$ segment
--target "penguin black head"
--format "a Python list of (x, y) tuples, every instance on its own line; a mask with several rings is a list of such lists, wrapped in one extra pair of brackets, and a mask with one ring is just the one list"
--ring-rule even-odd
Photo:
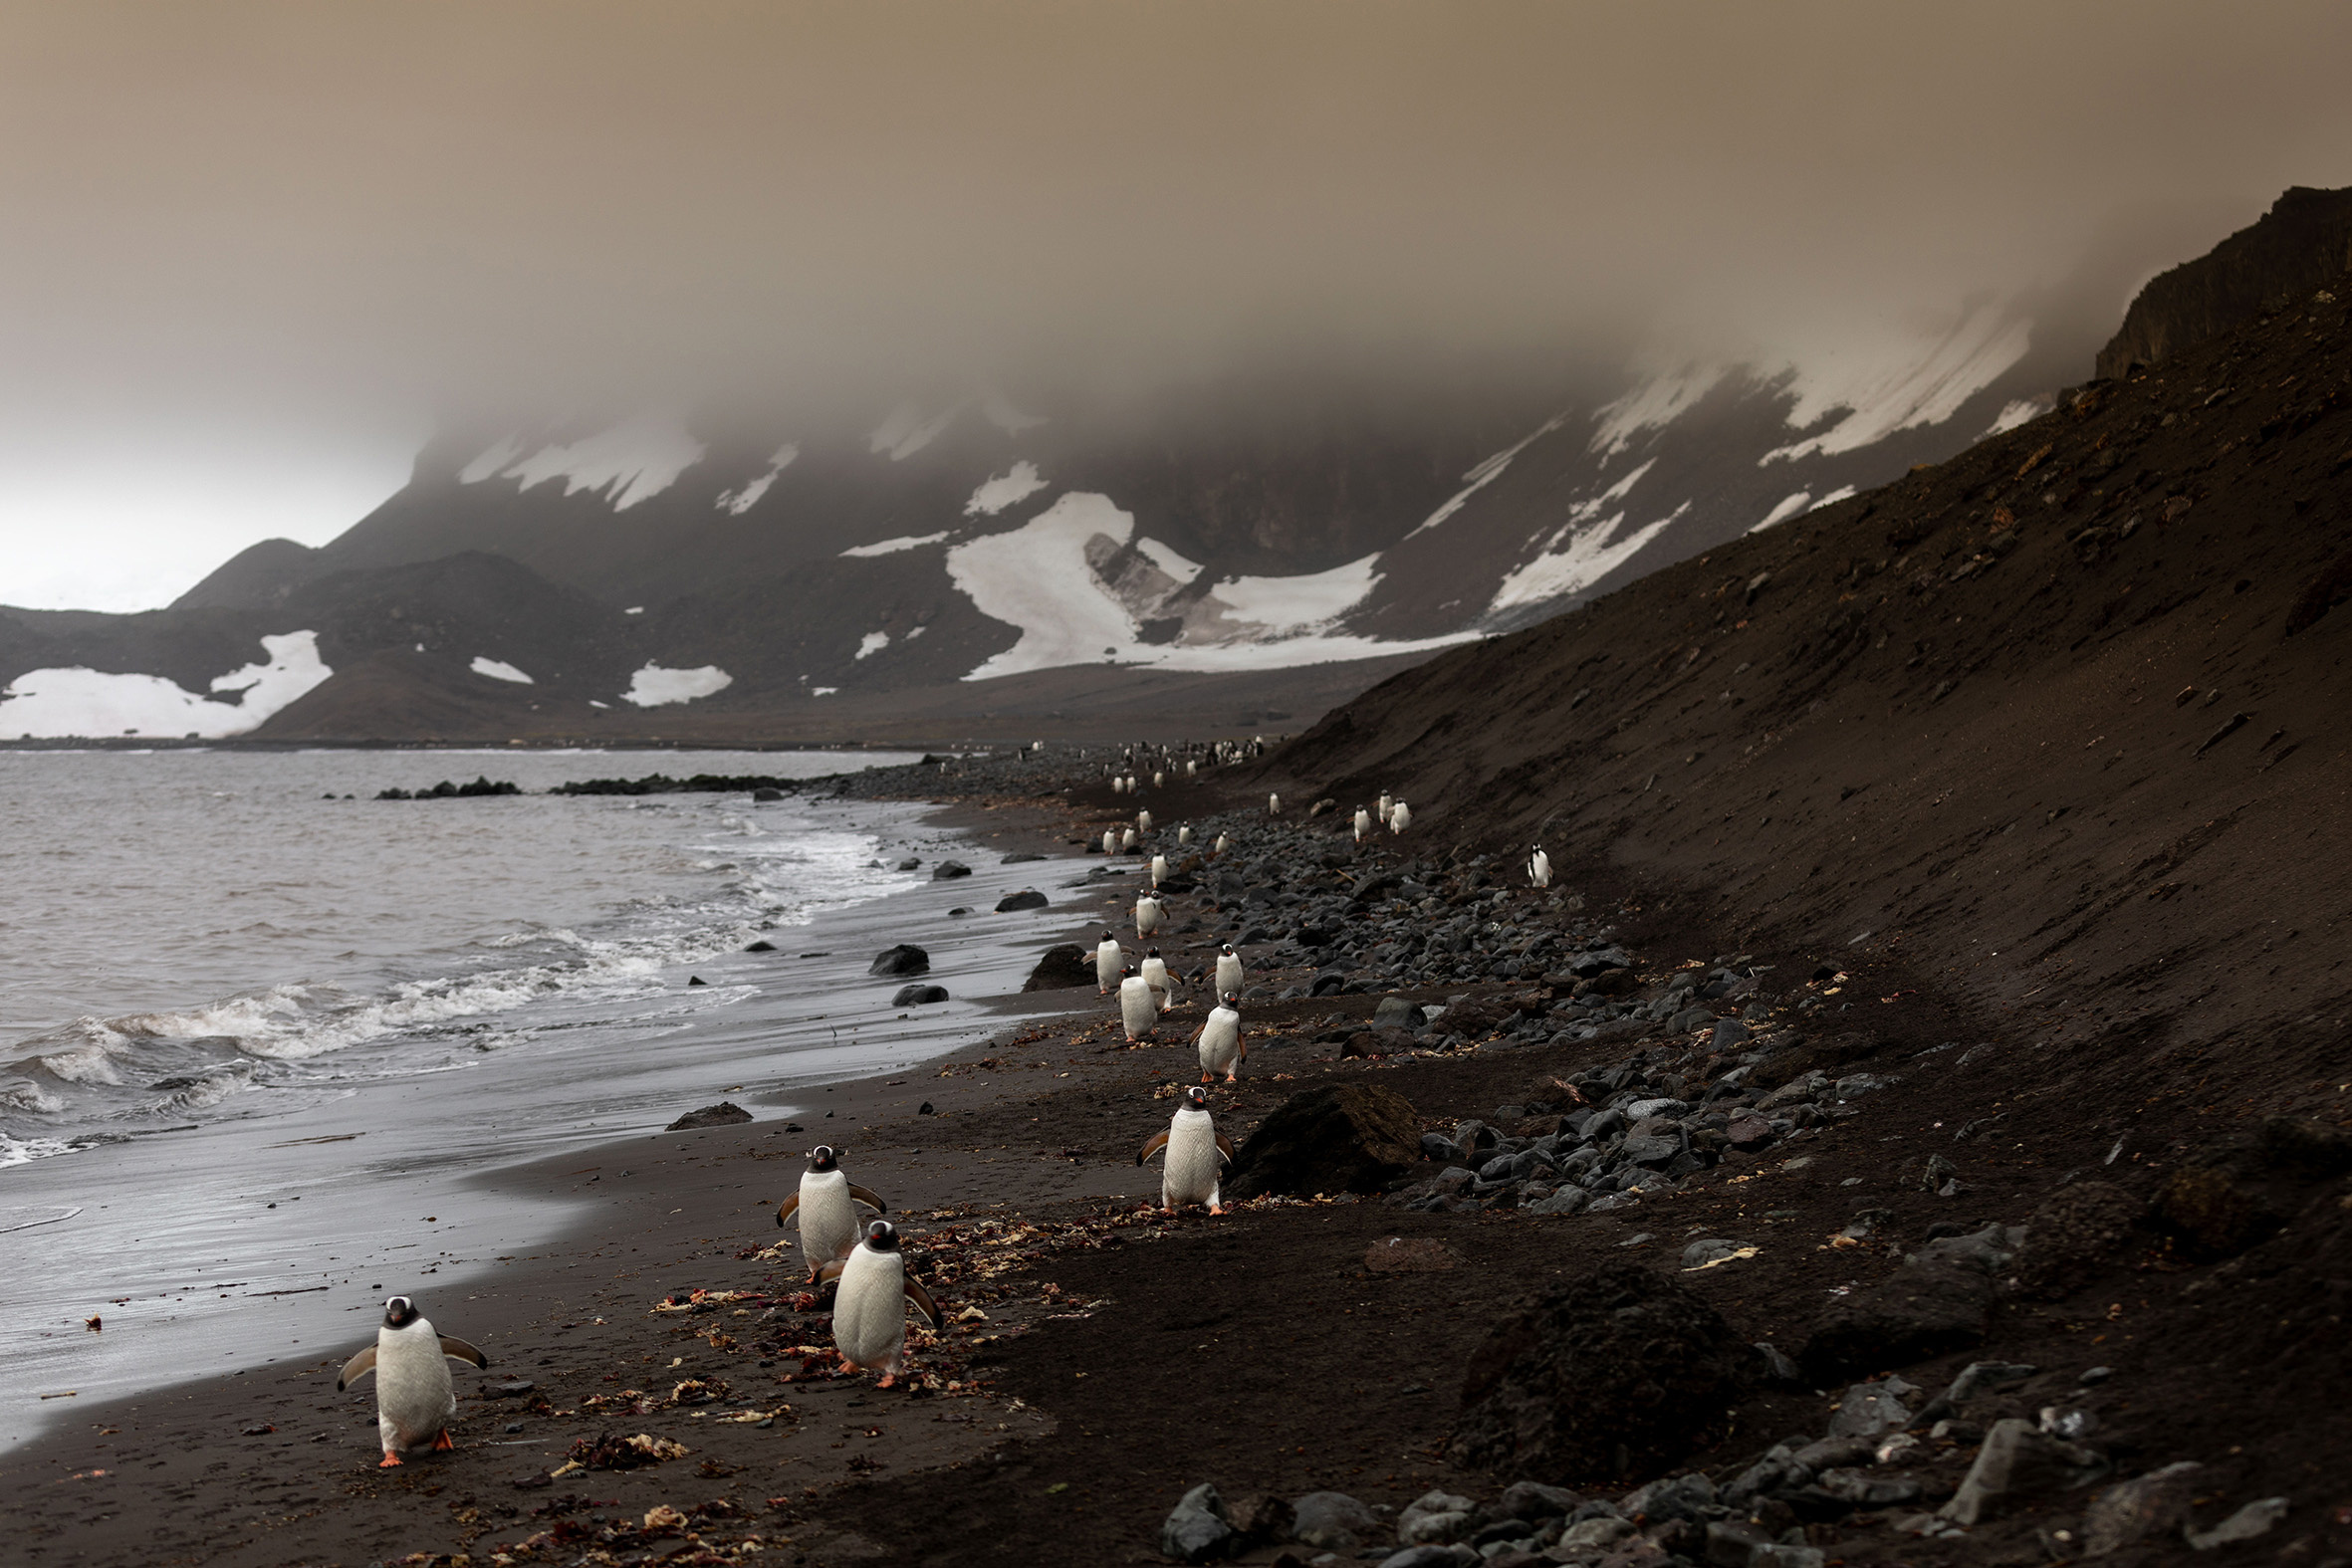
[(403, 1295), (397, 1295), (387, 1299), (384, 1317), (385, 1326), (395, 1329), (403, 1328), (418, 1320), (420, 1316), (411, 1299)]
[(894, 1226), (887, 1221), (873, 1220), (865, 1227), (864, 1239), (866, 1244), (876, 1250), (886, 1252), (898, 1250), (899, 1244)]
[(1206, 1111), (1208, 1103), (1207, 1088), (1200, 1086), (1193, 1086), (1186, 1091), (1186, 1108)]
[(1105, 929), (1102, 940), (1107, 943), (1116, 944), (1118, 940), (1116, 932), (1109, 929)]
[(1229, 991), (1222, 996), (1222, 1002), (1227, 1008), (1238, 1009), (1239, 992)]
[(835, 1152), (830, 1146), (820, 1145), (813, 1150), (809, 1158), (809, 1168), (812, 1173), (819, 1174), (828, 1173), (838, 1168)]
[(1160, 952), (1156, 946), (1147, 949), (1147, 958), (1160, 958)]
[(1227, 942), (1221, 945), (1221, 956), (1238, 957), (1233, 942)]

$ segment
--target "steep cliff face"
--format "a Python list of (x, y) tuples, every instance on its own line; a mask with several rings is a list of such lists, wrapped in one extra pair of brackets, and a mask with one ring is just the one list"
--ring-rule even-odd
[(2098, 353), (2094, 371), (2101, 378), (2118, 378), (2248, 322), (2266, 308), (2300, 300), (2342, 281), (2352, 266), (2352, 188), (2333, 190), (2292, 187), (2255, 223), (2230, 236), (2207, 254), (2162, 273), (2148, 283), (2131, 305), (2120, 331)]

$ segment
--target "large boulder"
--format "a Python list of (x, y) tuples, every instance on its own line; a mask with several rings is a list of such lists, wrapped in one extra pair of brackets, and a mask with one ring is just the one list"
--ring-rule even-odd
[(1938, 1512), (1965, 1526), (1975, 1526), (2100, 1478), (2106, 1467), (2103, 1457), (2093, 1451), (2042, 1433), (2030, 1422), (2013, 1418), (1997, 1421), (1988, 1434), (1969, 1472), (1954, 1495)]
[(746, 1123), (754, 1119), (751, 1113), (730, 1102), (724, 1101), (686, 1113), (666, 1126), (667, 1132)]
[(2025, 1295), (2052, 1300), (2072, 1293), (2115, 1262), (2135, 1237), (2135, 1229), (2147, 1211), (2147, 1205), (2111, 1183), (2084, 1180), (2055, 1190), (2030, 1217), (2015, 1273)]
[(1054, 989), (1064, 989), (1097, 984), (1093, 950), (1076, 944), (1059, 944), (1045, 951), (1022, 988), (1026, 992)]
[(1239, 1149), (1225, 1191), (1232, 1200), (1270, 1195), (1306, 1196), (1344, 1192), (1375, 1193), (1420, 1162), (1420, 1127), (1411, 1103), (1394, 1091), (1368, 1082), (1329, 1084), (1294, 1094), (1266, 1118)]
[(927, 973), (930, 966), (928, 954), (923, 948), (909, 944), (899, 944), (877, 954), (869, 967), (869, 975), (882, 976), (909, 976)]
[(950, 994), (945, 987), (921, 983), (916, 983), (900, 988), (893, 996), (891, 1006), (896, 1007), (927, 1006), (950, 1000)]
[(1759, 1353), (1713, 1307), (1684, 1286), (1637, 1263), (1614, 1263), (1551, 1291), (1496, 1327), (1468, 1360), (1462, 1395), (1462, 1412), (1446, 1453), (1457, 1463), (1552, 1484), (1657, 1475), (1710, 1438), (1724, 1416), (1761, 1376)]
[(969, 866), (957, 861), (951, 859), (940, 862), (933, 870), (933, 880), (945, 880), (971, 876), (973, 872)]
[(995, 906), (995, 913), (1005, 913), (1047, 908), (1049, 904), (1048, 896), (1044, 892), (1034, 889), (1023, 889), (1003, 895)]

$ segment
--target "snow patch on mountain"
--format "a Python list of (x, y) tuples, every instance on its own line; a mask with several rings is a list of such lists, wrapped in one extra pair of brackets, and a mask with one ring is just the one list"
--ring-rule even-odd
[(1597, 410), (1590, 450), (1607, 458), (1622, 454), (1640, 433), (1665, 427), (1697, 405), (1732, 370), (1729, 364), (1694, 362), (1650, 369), (1631, 390)]
[(0, 690), (0, 734), (46, 739), (93, 738), (125, 735), (217, 739), (249, 732), (334, 675), (320, 658), (316, 631), (304, 630), (261, 638), (270, 661), (246, 666), (214, 679), (208, 688), (215, 693), (240, 695), (235, 703), (193, 695), (163, 677), (132, 673), (106, 673), (79, 666), (28, 671)]
[(733, 676), (720, 667), (709, 665), (693, 668), (665, 668), (649, 662), (633, 673), (629, 690), (623, 694), (621, 699), (641, 708), (681, 703), (712, 695), (732, 684)]
[(1796, 399), (1786, 419), (1791, 430), (1806, 430), (1838, 414), (1828, 429), (1765, 453), (1759, 466), (1814, 454), (1835, 455), (1871, 445), (1907, 428), (1942, 423), (2023, 357), (2030, 347), (2031, 323), (1989, 301), (1962, 312), (1950, 326), (1924, 343), (1913, 337), (1891, 340), (1883, 337), (1815, 351), (1788, 368), (1786, 386)]
[(853, 658), (863, 660), (887, 647), (892, 639), (888, 630), (877, 630), (864, 635)]
[(1135, 549), (1154, 563), (1158, 568), (1179, 583), (1188, 583), (1197, 576), (1203, 568), (1202, 564), (1191, 560), (1163, 543), (1148, 537), (1139, 537), (1134, 542)]
[(868, 437), (869, 450), (877, 454), (886, 454), (890, 461), (899, 462), (921, 451), (948, 427), (962, 410), (962, 404), (953, 405), (936, 415), (926, 416), (914, 402), (903, 402), (897, 406)]
[(1050, 422), (1046, 417), (1023, 412), (1009, 401), (999, 390), (991, 389), (983, 394), (980, 406), (983, 417), (996, 427), (1010, 435), (1019, 435), (1029, 429), (1044, 425)]
[(872, 558), (896, 553), (938, 543), (950, 537), (947, 530), (927, 535), (895, 538), (843, 550), (840, 555), (847, 558)]
[(1022, 460), (1014, 463), (1006, 474), (991, 477), (976, 488), (963, 510), (966, 516), (996, 516), (1011, 506), (1048, 487), (1037, 466), (1030, 461)]
[(535, 684), (533, 678), (514, 665), (484, 656), (477, 656), (471, 662), (470, 669), (472, 673), (505, 682), (524, 684)]
[(517, 437), (503, 438), (458, 471), (460, 482), (474, 485), (495, 477), (516, 479), (524, 491), (557, 477), (566, 480), (566, 496), (587, 490), (609, 502), (615, 511), (624, 511), (668, 489), (685, 470), (701, 460), (707, 449), (674, 416), (648, 413), (577, 441), (544, 445), (526, 456)]
[(738, 489), (720, 492), (715, 504), (718, 509), (738, 517), (746, 512), (766, 494), (783, 470), (791, 465), (800, 455), (800, 447), (794, 443), (787, 443), (770, 456), (768, 468)]
[(1484, 460), (1463, 475), (1465, 487), (1445, 502), (1405, 537), (1410, 538), (1439, 526), (1458, 513), (1477, 493), (1503, 474), (1513, 459), (1536, 440), (1559, 429), (1567, 417), (1564, 410), (1511, 447)]
[(1489, 606), (1490, 614), (1581, 591), (1618, 567), (1691, 509), (1687, 500), (1669, 515), (1634, 530), (1622, 538), (1613, 538), (1627, 517), (1622, 511), (1604, 521), (1584, 528), (1560, 531), (1549, 544), (1555, 545), (1566, 535), (1565, 548), (1549, 548), (1505, 576)]
[(1133, 518), (1099, 493), (1068, 493), (1020, 529), (970, 540), (947, 551), (946, 565), (951, 578), (985, 615), (1019, 628), (1020, 639), (964, 676), (968, 681), (1064, 665), (1095, 663), (1138, 644), (1138, 627), (1124, 605), (1111, 595), (1086, 561), (1086, 543), (1102, 535), (1123, 546), (1132, 535)]
[(1990, 438), (2018, 427), (2048, 411), (2055, 403), (2055, 396), (2044, 395), (2035, 397), (2008, 400), (1981, 438)]
[(1287, 576), (1244, 576), (1217, 583), (1211, 595), (1224, 606), (1222, 618), (1259, 627), (1272, 636), (1294, 635), (1330, 623), (1368, 597), (1379, 578), (1377, 554), (1317, 573)]

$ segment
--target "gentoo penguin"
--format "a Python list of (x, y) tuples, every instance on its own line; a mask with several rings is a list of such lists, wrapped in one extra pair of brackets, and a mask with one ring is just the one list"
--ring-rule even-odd
[(1230, 1083), (1237, 1081), (1239, 1068), (1247, 1054), (1241, 1031), (1238, 993), (1227, 992), (1218, 1007), (1213, 1009), (1195, 1037), (1204, 1083), (1212, 1082), (1219, 1073)]
[(1107, 995), (1118, 985), (1124, 968), (1124, 952), (1114, 932), (1106, 929), (1095, 951), (1094, 961), (1098, 984), (1098, 995)]
[(1146, 984), (1154, 992), (1156, 1004), (1162, 1011), (1174, 1005), (1175, 997), (1172, 980), (1164, 960), (1157, 948), (1151, 947), (1142, 961), (1139, 972)]
[(1139, 832), (1147, 833), (1152, 830), (1153, 824), (1152, 813), (1147, 809), (1137, 811), (1135, 825)]
[(1279, 792), (1270, 792), (1268, 799), (1268, 808), (1270, 815), (1279, 814), (1281, 805)]
[(1384, 823), (1391, 813), (1394, 801), (1392, 795), (1387, 791), (1383, 791), (1378, 798), (1377, 805), (1378, 820)]
[(1120, 983), (1118, 997), (1121, 1018), (1127, 1038), (1130, 1042), (1151, 1036), (1155, 1029), (1159, 1012), (1158, 1003), (1150, 987), (1140, 974), (1130, 973)]
[(1238, 995), (1242, 989), (1245, 971), (1242, 960), (1231, 942), (1222, 945), (1216, 964), (1215, 979), (1215, 991), (1221, 997), (1231, 994)]
[(1545, 851), (1538, 844), (1533, 849), (1528, 867), (1531, 885), (1538, 889), (1546, 889), (1550, 884), (1552, 872), (1551, 863)]
[(1105, 828), (1102, 837), (1102, 852), (1107, 856), (1116, 853), (1118, 841), (1116, 828)]
[(1146, 893), (1138, 896), (1133, 912), (1139, 938), (1148, 938), (1159, 929), (1165, 918), (1165, 906), (1152, 894)]
[(1374, 822), (1372, 814), (1367, 808), (1360, 806), (1354, 814), (1354, 839), (1359, 843), (1374, 832)]
[(1155, 853), (1150, 862), (1149, 868), (1152, 884), (1155, 889), (1169, 876), (1169, 866), (1166, 856), (1161, 853)]
[(868, 1190), (849, 1183), (831, 1147), (820, 1145), (812, 1152), (797, 1193), (777, 1206), (776, 1223), (780, 1228), (797, 1215), (803, 1255), (813, 1283), (823, 1263), (843, 1255), (855, 1243), (859, 1231), (853, 1206), (859, 1203), (880, 1214), (888, 1211), (885, 1202)]
[(1212, 855), (1221, 855), (1230, 845), (1230, 836), (1221, 832), (1212, 848)]
[(1192, 830), (1188, 822), (1179, 826), (1177, 836), (1177, 842), (1179, 846), (1188, 845), (1192, 839)]
[(1122, 833), (1120, 839), (1120, 852), (1132, 852), (1136, 849), (1138, 841), (1136, 830), (1132, 827), (1128, 827)]
[(1409, 805), (1403, 799), (1398, 799), (1394, 804), (1389, 815), (1388, 824), (1392, 834), (1401, 834), (1410, 826), (1411, 814)]
[(1166, 774), (1164, 770), (1155, 772), (1153, 776), (1153, 784), (1154, 788), (1166, 786)]
[(457, 1411), (453, 1383), (445, 1358), (458, 1359), (486, 1369), (488, 1360), (480, 1350), (463, 1340), (438, 1334), (406, 1296), (389, 1297), (375, 1345), (358, 1351), (343, 1368), (336, 1387), (340, 1393), (371, 1371), (376, 1375), (379, 1438), (383, 1454), (379, 1468), (402, 1464), (399, 1453), (429, 1446), (437, 1451), (455, 1449), (446, 1427)]
[(846, 1371), (878, 1370), (882, 1389), (893, 1386), (902, 1364), (907, 1303), (911, 1301), (935, 1331), (940, 1326), (940, 1309), (922, 1285), (907, 1275), (893, 1225), (877, 1219), (866, 1224), (863, 1239), (848, 1249), (843, 1257), (825, 1263), (823, 1274), (838, 1281), (831, 1317), (833, 1337)]
[(1207, 1090), (1197, 1086), (1188, 1089), (1167, 1130), (1155, 1134), (1144, 1144), (1137, 1157), (1139, 1167), (1164, 1148), (1162, 1199), (1165, 1210), (1172, 1215), (1180, 1205), (1197, 1202), (1206, 1204), (1212, 1215), (1223, 1214), (1220, 1197), (1221, 1164), (1232, 1162), (1235, 1153), (1229, 1138), (1217, 1132), (1207, 1106)]
[(1186, 774), (1187, 778), (1197, 777), (1198, 769), (1198, 760), (1188, 760), (1186, 764)]

